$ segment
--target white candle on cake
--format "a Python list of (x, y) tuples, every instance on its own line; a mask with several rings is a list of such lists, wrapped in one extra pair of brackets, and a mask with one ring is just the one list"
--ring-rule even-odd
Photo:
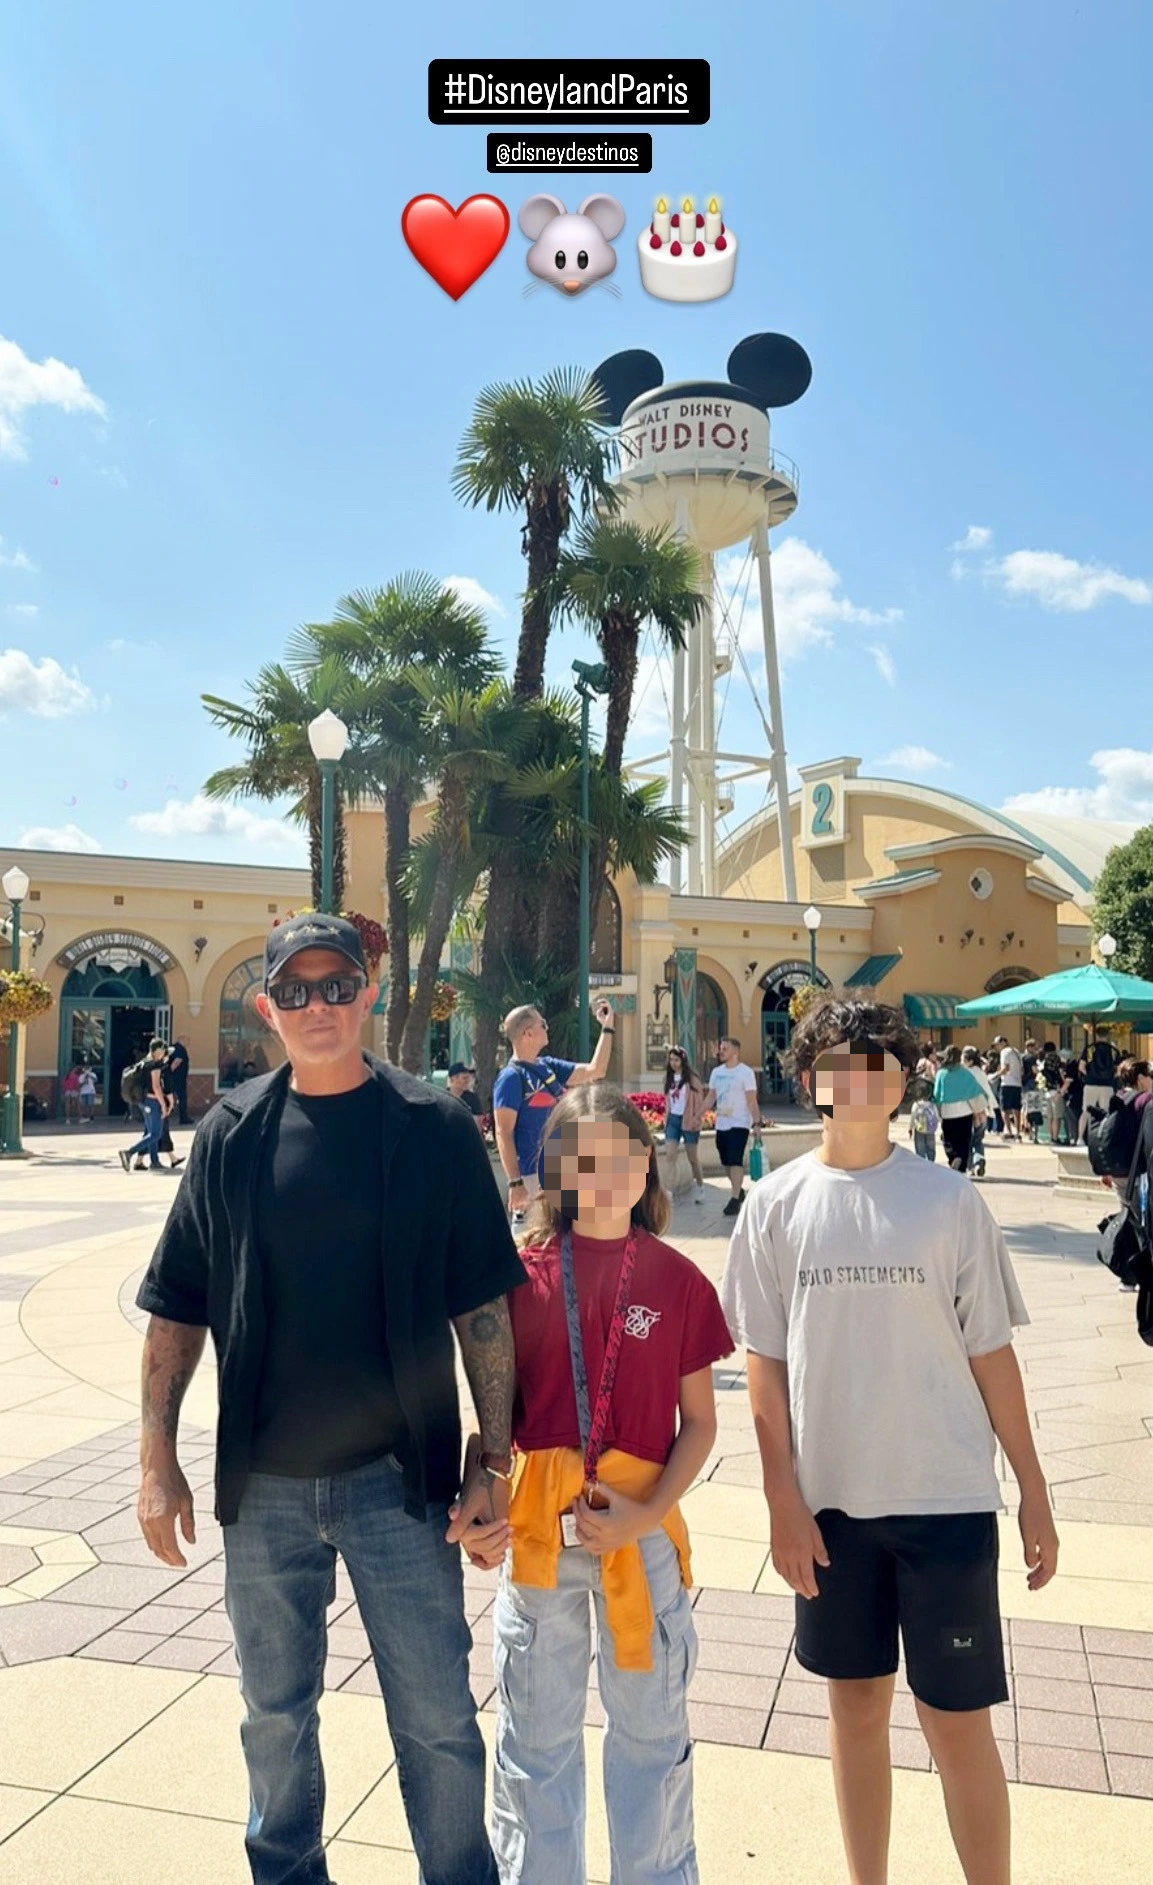
[(722, 232), (721, 209), (721, 200), (715, 196), (710, 197), (706, 205), (704, 227), (704, 238), (707, 243), (715, 243)]
[(669, 202), (661, 195), (656, 201), (652, 224), (653, 233), (664, 243), (670, 241), (671, 231), (671, 216)]
[(680, 238), (683, 243), (691, 246), (695, 238), (695, 203), (693, 197), (686, 196), (681, 200), (678, 229)]

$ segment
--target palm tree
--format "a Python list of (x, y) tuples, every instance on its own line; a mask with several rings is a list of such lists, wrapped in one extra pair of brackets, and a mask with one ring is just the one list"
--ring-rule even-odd
[(632, 708), (642, 625), (651, 620), (665, 646), (680, 649), (706, 606), (701, 590), (700, 561), (696, 550), (669, 530), (646, 531), (626, 522), (598, 519), (582, 525), (572, 545), (561, 553), (554, 575), (545, 584), (544, 601), (550, 612), (591, 629), (612, 679), (607, 708), (603, 761), (606, 771), (619, 777)]
[(306, 676), (294, 676), (279, 664), (266, 664), (248, 686), (249, 702), (236, 703), (208, 694), (200, 696), (213, 724), (247, 743), (248, 755), (242, 763), (216, 770), (204, 784), (204, 794), (213, 799), (253, 798), (268, 801), (289, 797), (288, 818), (308, 829), (313, 904), (320, 906), (322, 873), (321, 776), (308, 740), (308, 725), (326, 707), (349, 723), (351, 740), (336, 781), (333, 892), (337, 909), (343, 904), (345, 861), (344, 806), (371, 786), (374, 762), (367, 756), (363, 730), (378, 710), (373, 687), (350, 675), (342, 662), (332, 656), (316, 665)]
[[(701, 569), (697, 551), (670, 531), (647, 531), (625, 522), (597, 519), (582, 527), (546, 585), (546, 602), (560, 619), (577, 622), (593, 631), (610, 677), (602, 766), (608, 775), (619, 778), (632, 710), (643, 623), (651, 621), (665, 647), (681, 648), (706, 605), (701, 589)], [(590, 872), (591, 896), (590, 925), (594, 932), (609, 859), (609, 837), (604, 825), (593, 820), (595, 835)], [(571, 895), (559, 895), (555, 902), (567, 905), (571, 902)]]
[(411, 680), (416, 671), (445, 669), (464, 688), (482, 687), (498, 672), (499, 662), (488, 645), (485, 617), (428, 574), (406, 571), (381, 589), (356, 591), (341, 599), (330, 622), (304, 626), (290, 641), (290, 659), (306, 671), (328, 655), (340, 659), (352, 673), (372, 682), (380, 703), (376, 728), (377, 788), (384, 799), (386, 926), (389, 942), (389, 975), (385, 1025), (386, 1051), (390, 1060), (398, 1062), (410, 1003), (410, 919), (404, 883), (410, 860), (412, 813), (427, 789), (430, 766), (423, 703)]
[[(473, 841), (478, 851), (498, 859), (502, 843), (493, 813), (498, 803), (515, 805), (521, 819), (523, 853), (532, 868), (531, 936), (527, 945), (514, 938), (486, 957), (480, 976), (457, 975), (466, 1004), (476, 1021), (478, 1078), (485, 1096), (491, 1085), (495, 1062), (481, 1054), (482, 1028), (487, 1024), (494, 1043), (502, 1014), (517, 1001), (544, 999), (553, 1009), (556, 1045), (563, 1048), (576, 988), (575, 945), (581, 835), (579, 710), (574, 696), (557, 692), (524, 706), (515, 733), (504, 746), (515, 766), (473, 811)], [(682, 845), (686, 836), (680, 820), (660, 801), (660, 783), (631, 789), (596, 762), (590, 780), (590, 823), (608, 836), (607, 863), (615, 871), (633, 870), (641, 882), (654, 882), (661, 863)], [(486, 910), (483, 915), (486, 945), (493, 937)]]
[(424, 934), (417, 974), (401, 1043), (400, 1062), (410, 1072), (420, 1071), (442, 954), (456, 913), (471, 896), (489, 853), (474, 837), (474, 817), (478, 803), (493, 785), (515, 776), (515, 752), (521, 732), (519, 707), (502, 681), (494, 681), (479, 692), (465, 690), (435, 674), (412, 673), (411, 686), (424, 703), (424, 720), (430, 764), (437, 781), (436, 806), (431, 826), (413, 845), (405, 880), (414, 927)]
[[(463, 502), (493, 510), (519, 509), (527, 576), (512, 691), (522, 700), (541, 696), (551, 617), (544, 585), (555, 570), (574, 511), (583, 519), (596, 505), (610, 509), (614, 495), (609, 482), (610, 446), (604, 426), (603, 395), (584, 371), (572, 368), (555, 370), (537, 384), (526, 381), (488, 386), (481, 392), (462, 443), (452, 482), (454, 492)], [(477, 1021), (476, 1059), (485, 1079), (495, 1062), (498, 1022), (493, 1011), (510, 951), (525, 957), (530, 943), (524, 921), (526, 874), (535, 870), (535, 860), (524, 856), (515, 801), (504, 799), (495, 809), (499, 846), (489, 876), (481, 974), (488, 994)]]
[(453, 492), (465, 503), (493, 510), (523, 509), (522, 546), (528, 568), (513, 688), (520, 699), (540, 696), (551, 617), (542, 586), (555, 569), (575, 510), (586, 518), (596, 504), (608, 509), (614, 496), (609, 480), (609, 441), (604, 426), (603, 395), (584, 371), (568, 367), (547, 374), (538, 385), (522, 382), (487, 387), (479, 394), (452, 479)]

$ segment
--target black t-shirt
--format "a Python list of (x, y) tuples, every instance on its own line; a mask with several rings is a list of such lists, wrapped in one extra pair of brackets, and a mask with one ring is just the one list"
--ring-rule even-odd
[(187, 1051), (183, 1046), (176, 1044), (170, 1051), (168, 1058), (168, 1071), (174, 1083), (178, 1083), (187, 1074), (189, 1063)]
[(383, 1270), (383, 1147), (380, 1093), (374, 1080), (348, 1092), (323, 1098), (287, 1092), (282, 1118), (263, 1160), (256, 1194), (256, 1233), (263, 1275), (267, 1331), (254, 1423), (253, 1470), (307, 1478), (352, 1470), (402, 1446), (405, 1429), (396, 1396), (387, 1343)]
[(1096, 1041), (1093, 1046), (1087, 1065), (1087, 1085), (1113, 1085), (1115, 1068), (1118, 1063), (1117, 1052), (1111, 1043), (1104, 1041)]
[(482, 1116), (483, 1110), (478, 1096), (471, 1088), (466, 1090), (455, 1096), (475, 1118)]
[(1065, 1096), (1066, 1102), (1073, 1111), (1080, 1112), (1085, 1082), (1078, 1057), (1072, 1057), (1065, 1063), (1064, 1074), (1071, 1084)]
[(1025, 1054), (1022, 1058), (1022, 1068), (1023, 1088), (1032, 1090), (1036, 1085), (1037, 1057), (1031, 1054)]

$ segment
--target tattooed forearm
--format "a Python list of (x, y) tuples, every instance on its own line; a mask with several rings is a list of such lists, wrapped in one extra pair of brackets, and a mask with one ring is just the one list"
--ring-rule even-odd
[(147, 1328), (142, 1365), (142, 1456), (174, 1450), (181, 1404), (204, 1348), (207, 1331), (203, 1328), (170, 1321), (153, 1315)]
[(511, 1427), (515, 1380), (515, 1354), (507, 1301), (502, 1297), (454, 1320), (481, 1432), (482, 1450), (506, 1455), (511, 1447)]

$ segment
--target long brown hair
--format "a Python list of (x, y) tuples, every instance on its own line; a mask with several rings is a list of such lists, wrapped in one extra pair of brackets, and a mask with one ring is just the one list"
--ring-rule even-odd
[(700, 1082), (684, 1049), (678, 1044), (674, 1043), (669, 1049), (666, 1058), (666, 1066), (663, 1085), (663, 1089), (666, 1094), (672, 1089), (674, 1077), (670, 1062), (673, 1054), (679, 1055), (681, 1062), (682, 1083), (688, 1089), (700, 1086)]
[[(547, 1142), (566, 1126), (584, 1120), (625, 1126), (631, 1141), (647, 1150), (648, 1170), (645, 1191), (631, 1209), (631, 1222), (659, 1237), (667, 1228), (671, 1214), (669, 1202), (662, 1186), (654, 1142), (643, 1116), (618, 1087), (605, 1082), (593, 1082), (569, 1089), (551, 1113), (542, 1142), (542, 1151), (547, 1159)], [(533, 1202), (525, 1228), (524, 1243), (538, 1246), (572, 1225), (542, 1191)]]

